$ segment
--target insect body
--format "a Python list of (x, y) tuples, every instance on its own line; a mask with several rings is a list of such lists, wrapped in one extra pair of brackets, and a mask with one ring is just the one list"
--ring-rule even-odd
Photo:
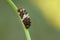
[(18, 11), (21, 18), (24, 24), (27, 29), (31, 26), (31, 20), (28, 14), (25, 9), (21, 8), (19, 8)]

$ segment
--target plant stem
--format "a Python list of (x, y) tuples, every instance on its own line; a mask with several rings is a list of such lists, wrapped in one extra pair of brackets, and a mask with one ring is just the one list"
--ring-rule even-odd
[(22, 21), (20, 16), (18, 14), (17, 9), (18, 9), (14, 3), (13, 4), (12, 0), (7, 0), (7, 1), (11, 6), (17, 14), (19, 19), (21, 22), (25, 33), (26, 37), (27, 40), (31, 40), (30, 35), (28, 29), (25, 28), (25, 26)]

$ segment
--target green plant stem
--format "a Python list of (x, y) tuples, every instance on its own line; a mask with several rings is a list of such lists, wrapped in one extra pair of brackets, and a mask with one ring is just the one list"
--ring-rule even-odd
[(25, 28), (25, 26), (22, 21), (20, 16), (18, 14), (17, 9), (18, 9), (14, 3), (13, 4), (12, 0), (7, 0), (7, 1), (11, 6), (17, 14), (19, 19), (21, 22), (25, 33), (26, 37), (27, 40), (31, 40), (31, 39), (28, 29)]

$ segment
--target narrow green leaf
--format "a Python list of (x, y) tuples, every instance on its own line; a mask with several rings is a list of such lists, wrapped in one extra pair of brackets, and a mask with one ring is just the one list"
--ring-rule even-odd
[(18, 14), (17, 9), (18, 9), (14, 3), (13, 4), (12, 0), (7, 0), (7, 1), (17, 14), (19, 19), (21, 22), (25, 33), (27, 40), (31, 40), (30, 35), (28, 29), (25, 28), (25, 26), (22, 21), (20, 16)]

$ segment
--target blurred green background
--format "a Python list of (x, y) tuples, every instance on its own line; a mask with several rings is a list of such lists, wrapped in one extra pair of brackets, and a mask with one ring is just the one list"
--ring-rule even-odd
[[(32, 40), (60, 40), (60, 32), (56, 31), (52, 26), (51, 23), (49, 26), (48, 24), (44, 17), (42, 15), (43, 12), (41, 11), (33, 5), (30, 1), (31, 0), (12, 0), (16, 5), (19, 9), (19, 7), (25, 8), (28, 12), (32, 20), (32, 23), (30, 28), (29, 29), (30, 35)], [(19, 20), (17, 15), (13, 9), (8, 3), (6, 0), (0, 0), (0, 40), (26, 40), (25, 34), (21, 23), (20, 20)]]

